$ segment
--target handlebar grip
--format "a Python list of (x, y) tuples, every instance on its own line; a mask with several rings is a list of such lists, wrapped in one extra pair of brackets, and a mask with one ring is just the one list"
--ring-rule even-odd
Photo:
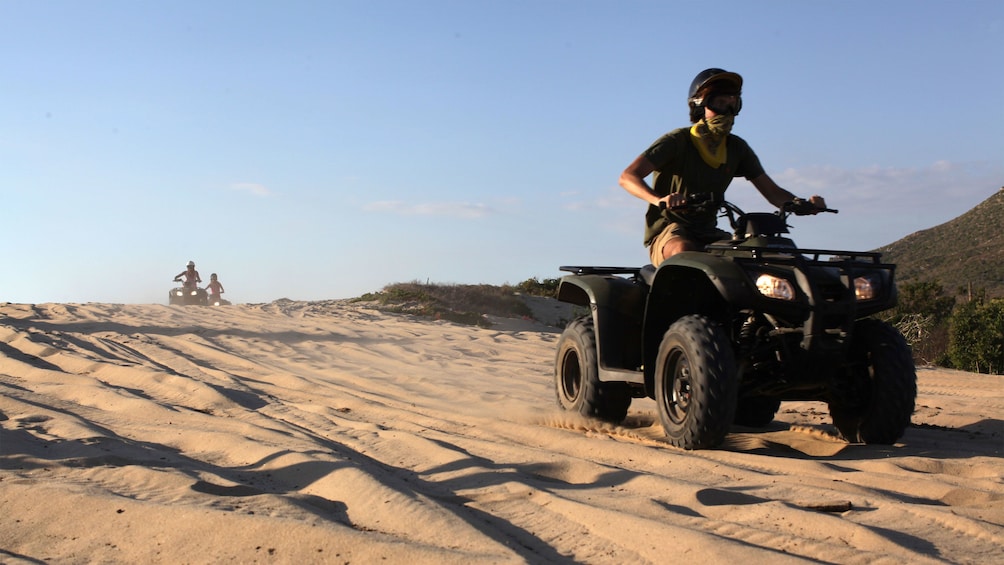
[(690, 203), (685, 203), (675, 206), (671, 207), (667, 205), (665, 201), (660, 201), (659, 206), (661, 213), (667, 210), (674, 211), (685, 210), (691, 208)]
[(827, 208), (817, 208), (813, 203), (808, 200), (797, 198), (794, 200), (783, 203), (782, 210), (801, 216), (804, 215), (812, 215), (825, 212), (834, 213), (838, 213), (839, 210)]

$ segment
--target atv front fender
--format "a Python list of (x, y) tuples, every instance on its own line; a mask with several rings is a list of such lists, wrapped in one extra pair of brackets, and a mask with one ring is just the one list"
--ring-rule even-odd
[[(694, 307), (698, 305), (684, 299), (681, 293), (688, 294), (688, 289), (696, 285), (703, 290), (714, 289), (717, 298), (740, 309), (751, 305), (760, 298), (750, 282), (749, 277), (743, 269), (730, 259), (704, 252), (683, 252), (669, 258), (660, 265), (651, 282), (651, 296), (656, 300), (660, 297), (670, 298), (667, 303), (650, 304), (648, 310), (652, 311), (654, 307), (666, 313), (673, 321), (685, 315), (698, 313), (709, 314), (711, 313)], [(704, 280), (708, 284), (698, 285), (698, 280)]]
[(664, 261), (652, 277), (642, 332), (643, 348), (643, 362), (646, 390), (654, 390), (654, 373), (659, 346), (665, 333), (672, 324), (684, 316), (697, 314), (702, 315), (727, 326), (736, 311), (749, 307), (760, 298), (752, 286), (746, 273), (731, 260), (702, 252), (683, 252)]

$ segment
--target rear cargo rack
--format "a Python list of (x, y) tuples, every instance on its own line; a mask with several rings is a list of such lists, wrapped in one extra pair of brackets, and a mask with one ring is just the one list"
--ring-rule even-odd
[[(721, 243), (714, 243), (705, 247), (708, 252), (721, 251), (740, 251), (750, 253), (750, 257), (754, 259), (777, 260), (784, 260), (786, 255), (792, 261), (807, 261), (812, 263), (821, 264), (843, 262), (866, 262), (878, 266), (882, 266), (880, 252), (861, 252), (838, 250), (804, 249), (788, 247), (781, 247), (765, 246), (753, 247)], [(829, 258), (824, 260), (824, 256)]]
[(637, 276), (641, 269), (637, 267), (621, 267), (599, 266), (560, 266), (559, 271), (568, 272), (578, 275), (630, 275)]

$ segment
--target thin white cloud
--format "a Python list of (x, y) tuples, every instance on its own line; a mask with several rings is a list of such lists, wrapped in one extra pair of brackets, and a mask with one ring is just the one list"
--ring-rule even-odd
[(409, 204), (401, 201), (378, 201), (367, 204), (362, 208), (366, 211), (377, 212), (387, 212), (405, 216), (436, 216), (469, 219), (480, 218), (495, 213), (494, 209), (485, 204), (479, 203), (448, 202)]
[(259, 197), (266, 197), (272, 194), (263, 184), (240, 182), (238, 183), (234, 183), (229, 186), (231, 190), (246, 192)]
[(609, 187), (602, 194), (590, 196), (586, 191), (569, 191), (561, 194), (563, 200), (561, 205), (563, 209), (570, 211), (601, 210), (619, 210), (630, 209), (635, 210), (639, 209), (644, 210), (645, 203), (632, 196), (619, 186)]
[(988, 197), (996, 191), (1004, 180), (1004, 168), (997, 164), (987, 163), (954, 163), (946, 161), (938, 161), (924, 167), (906, 168), (871, 166), (854, 169), (846, 169), (830, 166), (818, 166), (786, 170), (773, 176), (780, 185), (799, 195), (819, 194), (835, 202), (843, 202), (844, 206), (863, 210), (879, 206), (896, 206), (881, 211), (885, 213), (909, 214), (913, 209), (922, 214), (938, 213), (939, 208), (955, 208), (960, 205), (966, 209)]
[[(840, 210), (839, 216), (793, 220), (806, 228), (799, 230), (799, 241), (821, 246), (843, 245), (847, 248), (870, 249), (893, 242), (911, 233), (947, 222), (969, 210), (995, 193), (1004, 182), (1004, 166), (998, 163), (937, 161), (922, 167), (893, 167), (871, 166), (849, 169), (832, 166), (817, 166), (786, 170), (771, 176), (783, 187), (800, 196), (823, 195), (829, 206)], [(737, 190), (733, 187), (727, 197), (744, 209), (758, 209), (763, 199), (753, 190)]]
[[(913, 232), (933, 227), (959, 216), (992, 195), (1004, 185), (1004, 164), (991, 163), (937, 161), (920, 168), (869, 166), (850, 169), (833, 166), (814, 166), (769, 173), (780, 185), (803, 198), (817, 193), (825, 197), (829, 206), (841, 210), (837, 216), (826, 215), (791, 219), (797, 226), (796, 241), (806, 247), (860, 249), (873, 249), (892, 242)], [(619, 187), (614, 187), (591, 198), (568, 199), (560, 205), (579, 221), (611, 233), (641, 236), (646, 205)], [(749, 182), (736, 178), (727, 194), (727, 199), (746, 211), (769, 211), (773, 209)], [(723, 219), (719, 227), (726, 227)]]
[[(882, 218), (884, 224), (902, 224), (904, 229), (931, 227), (961, 214), (995, 193), (1004, 183), (1004, 166), (998, 163), (937, 161), (921, 167), (888, 167), (873, 165), (850, 169), (828, 165), (812, 166), (769, 173), (780, 185), (799, 196), (807, 197), (816, 194), (824, 196), (830, 206), (841, 210), (841, 219), (850, 216), (862, 219)], [(617, 186), (613, 186), (600, 193), (585, 191), (563, 194), (562, 209), (578, 214), (601, 213), (608, 218), (626, 216), (642, 218), (646, 205)], [(727, 199), (748, 210), (772, 209), (749, 183), (737, 178), (727, 193)]]
[(403, 201), (391, 200), (386, 201), (378, 201), (363, 205), (363, 210), (373, 212), (400, 212), (405, 206)]

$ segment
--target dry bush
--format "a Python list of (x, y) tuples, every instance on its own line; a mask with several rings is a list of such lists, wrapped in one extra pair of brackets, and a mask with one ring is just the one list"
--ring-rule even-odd
[(416, 315), (466, 324), (487, 327), (491, 324), (485, 316), (490, 315), (513, 318), (530, 317), (531, 313), (530, 309), (515, 293), (515, 289), (508, 285), (499, 286), (483, 284), (471, 285), (424, 283), (415, 281), (407, 283), (396, 283), (385, 286), (381, 292), (364, 294), (358, 301), (374, 301), (378, 303), (381, 310)]

